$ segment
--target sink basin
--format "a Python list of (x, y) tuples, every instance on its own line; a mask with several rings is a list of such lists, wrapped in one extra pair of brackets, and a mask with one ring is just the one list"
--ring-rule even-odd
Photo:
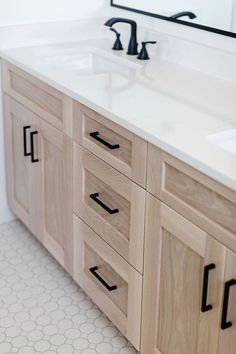
[(208, 136), (207, 139), (209, 141), (230, 152), (234, 154), (236, 154), (236, 129), (231, 129), (233, 130), (229, 130), (214, 134)]
[(140, 65), (128, 61), (105, 52), (101, 52), (94, 50), (84, 50), (78, 53), (70, 54), (63, 54), (55, 55), (44, 58), (46, 62), (55, 66), (61, 67), (62, 69), (67, 70), (79, 75), (94, 75), (103, 74), (107, 73), (128, 74), (132, 71), (140, 67)]

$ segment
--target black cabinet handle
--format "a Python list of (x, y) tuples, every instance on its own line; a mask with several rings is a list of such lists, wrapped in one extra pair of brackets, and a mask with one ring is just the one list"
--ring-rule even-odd
[(97, 132), (94, 132), (90, 133), (90, 136), (94, 139), (107, 147), (111, 150), (118, 149), (120, 148), (120, 145), (118, 144), (113, 145), (104, 140), (100, 137), (99, 136), (99, 132), (95, 131)]
[(31, 162), (34, 163), (38, 162), (39, 160), (39, 159), (34, 157), (34, 136), (39, 134), (37, 133), (39, 132), (35, 131), (30, 133), (31, 150)]
[(111, 286), (97, 273), (98, 267), (96, 266), (97, 267), (93, 267), (89, 269), (89, 270), (98, 281), (110, 292), (115, 290), (117, 289), (117, 285)]
[(119, 209), (111, 209), (100, 200), (98, 199), (99, 195), (99, 193), (93, 193), (95, 194), (91, 194), (90, 197), (93, 200), (104, 209), (110, 214), (112, 215), (118, 213), (119, 211)]
[(212, 310), (212, 305), (208, 304), (207, 303), (208, 288), (209, 278), (209, 272), (217, 267), (216, 266), (215, 264), (210, 264), (204, 267), (203, 283), (202, 298), (201, 312), (206, 312)]
[(24, 126), (23, 129), (23, 142), (24, 156), (27, 157), (25, 156), (30, 156), (31, 154), (31, 152), (28, 152), (27, 149), (27, 130), (31, 128), (29, 125), (28, 126)]
[(230, 292), (230, 288), (235, 285), (236, 285), (236, 280), (234, 279), (231, 280), (225, 283), (224, 297), (223, 302), (222, 318), (221, 325), (221, 329), (224, 330), (229, 328), (232, 327), (232, 322), (228, 321), (227, 323), (228, 309)]

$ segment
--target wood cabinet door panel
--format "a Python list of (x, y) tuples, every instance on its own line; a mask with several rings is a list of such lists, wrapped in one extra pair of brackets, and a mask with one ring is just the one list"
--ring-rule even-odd
[[(26, 138), (26, 144), (27, 152), (31, 151), (30, 142), (30, 133), (38, 128), (38, 121), (36, 116), (7, 95), (4, 96), (5, 116), (5, 138), (7, 173), (7, 178), (8, 200), (13, 212), (15, 213), (37, 238), (41, 239), (40, 226), (40, 173), (38, 164), (32, 164), (31, 160), (31, 156), (24, 156), (24, 133)], [(24, 132), (24, 127), (28, 127), (26, 131)]]
[(62, 266), (72, 273), (72, 188), (72, 142), (70, 138), (45, 122), (41, 121), (39, 133), (39, 156), (41, 168), (42, 207), (42, 222), (43, 244), (49, 250)]
[[(146, 228), (144, 287), (144, 297), (142, 331), (142, 353), (158, 354), (217, 354), (217, 339), (219, 334), (220, 308), (222, 293), (222, 284), (226, 249), (210, 236), (162, 203), (149, 195), (148, 200)], [(214, 264), (215, 268), (209, 274), (207, 303), (212, 305), (212, 311), (201, 312), (203, 286), (203, 276), (205, 265)]]

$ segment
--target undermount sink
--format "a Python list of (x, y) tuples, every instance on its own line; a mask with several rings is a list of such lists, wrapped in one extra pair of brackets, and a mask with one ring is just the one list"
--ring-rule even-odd
[(140, 64), (133, 63), (125, 59), (117, 57), (111, 54), (105, 52), (101, 52), (95, 49), (94, 50), (88, 49), (75, 53), (71, 54), (62, 54), (45, 57), (44, 60), (48, 63), (60, 67), (65, 70), (67, 70), (79, 75), (93, 75), (109, 73), (126, 74), (128, 75), (133, 70), (140, 68)]
[(236, 154), (236, 129), (232, 129), (230, 130), (229, 130), (214, 134), (208, 136), (207, 139), (209, 142), (213, 143), (226, 150), (234, 154)]

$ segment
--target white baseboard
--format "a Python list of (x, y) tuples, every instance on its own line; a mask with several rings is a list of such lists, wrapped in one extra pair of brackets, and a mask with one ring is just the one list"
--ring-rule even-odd
[(7, 206), (0, 206), (0, 224), (5, 223), (12, 221), (16, 219), (16, 216), (11, 212)]

